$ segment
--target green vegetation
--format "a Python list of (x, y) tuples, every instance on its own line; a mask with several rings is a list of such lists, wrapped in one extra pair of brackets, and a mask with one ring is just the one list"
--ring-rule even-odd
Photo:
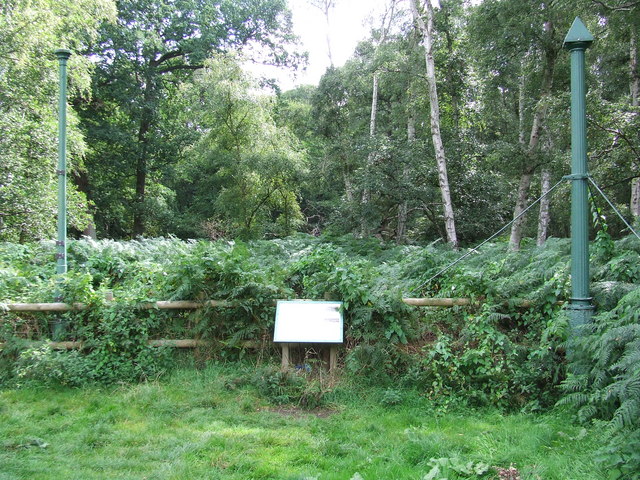
[[(272, 241), (236, 242), (184, 242), (173, 238), (129, 242), (75, 240), (69, 246), (71, 273), (60, 277), (53, 274), (54, 243), (2, 244), (0, 279), (4, 302), (48, 302), (62, 289), (65, 301), (89, 304), (91, 309), (58, 315), (2, 313), (2, 334), (5, 345), (0, 356), (0, 378), (8, 388), (48, 385), (86, 386), (155, 379), (170, 368), (176, 353), (147, 345), (147, 340), (162, 338), (196, 338), (208, 341), (194, 356), (204, 365), (211, 359), (268, 358), (276, 298), (328, 298), (344, 301), (346, 349), (342, 358), (345, 377), (382, 390), (379, 404), (390, 407), (402, 403), (407, 392), (417, 391), (432, 409), (497, 408), (504, 412), (545, 413), (559, 401), (580, 407), (577, 420), (608, 422), (603, 434), (609, 445), (601, 457), (610, 468), (619, 467), (621, 478), (628, 478), (637, 463), (634, 444), (637, 433), (637, 307), (640, 243), (634, 236), (614, 242), (604, 230), (592, 247), (592, 284), (599, 313), (581, 343), (567, 343), (567, 318), (559, 303), (568, 297), (569, 242), (549, 239), (543, 248), (525, 245), (521, 252), (509, 252), (506, 242), (487, 245), (441, 277), (431, 277), (460, 254), (445, 247), (402, 246), (346, 237), (331, 240), (302, 235)], [(275, 371), (254, 384), (262, 394), (277, 403), (316, 407), (326, 401), (322, 384)], [(226, 300), (229, 306), (179, 312), (142, 308), (145, 303), (158, 300), (197, 300), (201, 299)], [(400, 300), (408, 296), (471, 297), (473, 305), (446, 309), (409, 307)], [(42, 339), (84, 341), (84, 351), (53, 351)], [(564, 353), (568, 344), (575, 353), (570, 365)], [(104, 291), (113, 291), (115, 301), (105, 301)]]
[(238, 364), (205, 368), (178, 370), (160, 382), (152, 381), (136, 385), (105, 388), (53, 389), (25, 388), (0, 392), (0, 479), (28, 478), (41, 480), (65, 478), (102, 479), (108, 478), (129, 479), (153, 478), (260, 479), (433, 479), (497, 478), (498, 469), (516, 468), (523, 479), (600, 479), (605, 477), (592, 458), (601, 441), (600, 432), (573, 425), (564, 414), (530, 416), (519, 414), (505, 416), (494, 410), (467, 410), (445, 414), (434, 411), (432, 403), (414, 391), (404, 391), (400, 403), (390, 406), (384, 403), (385, 390), (346, 383), (326, 384), (323, 407), (309, 410), (294, 403), (282, 406), (260, 392), (260, 380), (269, 370)]
[[(344, 65), (328, 68), (318, 84), (283, 92), (271, 78), (252, 78), (242, 67), (252, 61), (296, 69), (304, 64), (286, 0), (76, 0), (8, 0), (0, 3), (0, 302), (81, 302), (89, 308), (59, 314), (0, 312), (1, 479), (54, 477), (263, 478), (299, 478), (516, 478), (515, 464), (524, 478), (601, 478), (601, 467), (611, 479), (640, 479), (640, 331), (639, 327), (640, 243), (600, 197), (592, 198), (591, 286), (597, 311), (578, 339), (569, 335), (565, 310), (569, 281), (568, 183), (560, 183), (569, 170), (568, 61), (561, 42), (575, 16), (579, 14), (596, 39), (587, 52), (589, 165), (591, 178), (636, 225), (640, 223), (640, 75), (639, 70), (640, 2), (614, 1), (439, 0), (388, 1), (386, 12)], [(252, 376), (238, 362), (272, 363), (274, 300), (288, 298), (336, 299), (344, 302), (345, 338), (342, 381), (334, 385), (317, 376), (262, 368)], [(52, 50), (69, 47), (68, 198), (70, 238), (67, 243), (69, 274), (54, 276), (56, 62)], [(513, 223), (510, 236), (484, 246), (441, 276), (437, 273), (464, 252), (451, 247), (472, 245), (494, 233), (556, 182), (560, 187), (540, 203), (538, 214)], [(193, 356), (197, 369), (173, 371), (178, 352), (150, 345), (149, 339), (200, 339)], [(425, 296), (471, 298), (469, 306), (446, 309), (409, 307), (401, 298)], [(170, 312), (150, 307), (155, 300), (224, 300), (225, 306)], [(47, 340), (80, 342), (81, 350), (56, 351)], [(334, 0), (309, 0), (329, 19)], [(313, 415), (315, 408), (329, 409), (325, 419)]]

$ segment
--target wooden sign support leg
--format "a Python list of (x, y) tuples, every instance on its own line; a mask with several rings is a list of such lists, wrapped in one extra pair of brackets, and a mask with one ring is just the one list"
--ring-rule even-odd
[(289, 344), (287, 343), (283, 343), (281, 344), (282, 352), (282, 365), (281, 367), (283, 371), (287, 370), (289, 367)]
[(329, 371), (331, 374), (335, 373), (337, 365), (337, 346), (333, 344), (330, 348), (329, 363)]

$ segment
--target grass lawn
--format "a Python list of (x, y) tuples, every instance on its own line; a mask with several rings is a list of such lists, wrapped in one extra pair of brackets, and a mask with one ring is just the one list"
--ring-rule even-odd
[[(292, 406), (276, 406), (259, 394), (254, 386), (232, 383), (238, 375), (236, 366), (213, 366), (204, 370), (182, 369), (157, 382), (109, 388), (55, 389), (29, 387), (0, 391), (0, 480), (19, 479), (303, 479), (383, 479), (498, 478), (497, 468), (516, 467), (522, 479), (603, 479), (606, 474), (593, 462), (594, 454), (602, 440), (600, 432), (583, 430), (560, 412), (539, 416), (505, 415), (489, 410), (436, 413), (427, 400), (412, 392), (401, 393), (401, 403), (385, 407), (383, 390), (338, 386), (327, 396), (329, 403), (321, 409), (308, 411)], [(457, 464), (489, 468), (485, 474), (462, 473)]]

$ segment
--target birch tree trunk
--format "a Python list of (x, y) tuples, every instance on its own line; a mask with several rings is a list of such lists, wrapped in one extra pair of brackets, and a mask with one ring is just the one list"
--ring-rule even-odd
[(544, 196), (549, 192), (550, 186), (551, 173), (548, 168), (543, 168), (541, 175), (541, 193), (544, 197), (541, 199), (540, 204), (538, 224), (537, 243), (538, 246), (542, 246), (546, 241), (548, 234), (548, 228), (550, 221), (550, 201), (549, 196)]
[(635, 219), (640, 218), (640, 178), (636, 178), (632, 180), (631, 191), (630, 206), (631, 212)]
[(440, 131), (440, 115), (435, 73), (435, 65), (433, 53), (433, 8), (429, 0), (424, 1), (426, 21), (418, 14), (418, 0), (410, 0), (410, 4), (413, 18), (422, 34), (425, 51), (426, 72), (430, 105), (430, 123), (435, 154), (438, 171), (439, 183), (443, 203), (445, 226), (448, 242), (456, 249), (458, 245), (455, 224), (453, 207), (450, 193), (445, 152)]
[[(407, 200), (403, 200), (398, 207), (398, 213), (396, 235), (396, 243), (401, 244), (405, 243), (406, 237), (406, 230), (408, 214), (408, 204)], [(410, 146), (415, 143), (415, 117), (412, 113), (408, 118), (407, 123), (407, 140)], [(408, 180), (409, 172), (409, 167), (406, 163), (403, 167), (402, 176), (402, 181), (405, 182)]]
[(349, 173), (345, 171), (343, 174), (344, 185), (345, 187), (345, 192), (346, 200), (350, 203), (354, 201), (354, 189)]
[[(630, 48), (630, 85), (631, 103), (632, 107), (638, 107), (640, 104), (640, 73), (638, 67), (638, 35), (635, 25), (631, 25)], [(640, 218), (640, 178), (634, 178), (631, 183), (631, 190), (630, 207), (631, 213), (635, 219)]]
[(636, 107), (640, 105), (640, 73), (638, 67), (638, 34), (635, 25), (631, 25), (630, 46), (630, 86), (631, 102), (632, 106)]
[[(548, 100), (550, 96), (553, 83), (553, 74), (558, 50), (548, 48), (544, 54), (543, 77), (540, 93), (540, 97), (535, 110), (530, 133), (529, 140), (525, 154), (525, 161), (518, 189), (516, 203), (513, 216), (514, 220), (511, 230), (509, 245), (510, 250), (515, 251), (520, 250), (520, 244), (522, 239), (525, 216), (521, 216), (527, 205), (527, 201), (533, 175), (537, 166), (534, 159), (534, 154), (538, 146), (546, 115)], [(550, 31), (554, 28), (549, 22), (545, 26), (545, 30)]]
[(518, 101), (518, 117), (519, 127), (518, 136), (519, 142), (523, 147), (525, 144), (525, 98), (526, 100), (525, 91), (526, 84), (525, 81), (526, 78), (525, 73), (525, 69), (526, 55), (521, 60), (521, 72), (519, 80)]
[[(374, 72), (373, 77), (372, 94), (369, 137), (373, 139), (375, 137), (376, 129), (378, 98), (378, 87), (379, 81), (377, 72)], [(369, 203), (370, 197), (370, 190), (366, 185), (362, 194), (362, 203), (365, 205)], [(368, 155), (367, 160), (367, 166), (370, 168), (374, 162), (375, 152), (371, 151)], [(365, 221), (363, 218), (362, 225), (363, 234), (366, 233)]]

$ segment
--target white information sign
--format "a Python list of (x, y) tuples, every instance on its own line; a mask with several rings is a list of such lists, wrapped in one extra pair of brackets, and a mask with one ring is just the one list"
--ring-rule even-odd
[(343, 343), (343, 318), (341, 310), (342, 302), (293, 300), (291, 301), (277, 301), (274, 335), (274, 342), (293, 343)]

